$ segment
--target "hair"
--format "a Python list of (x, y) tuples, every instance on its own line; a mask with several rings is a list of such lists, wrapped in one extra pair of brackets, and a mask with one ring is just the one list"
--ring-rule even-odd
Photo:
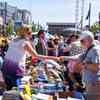
[(44, 30), (39, 30), (38, 34), (38, 38), (41, 34), (44, 34)]
[(30, 31), (31, 29), (31, 27), (26, 26), (22, 26), (18, 29), (17, 34), (18, 36), (22, 38), (24, 38), (26, 33)]
[(92, 36), (87, 36), (87, 37), (92, 43), (94, 40), (94, 38), (90, 37)]
[(77, 34), (73, 34), (70, 36), (71, 37), (69, 38), (76, 37), (77, 40), (79, 37)]

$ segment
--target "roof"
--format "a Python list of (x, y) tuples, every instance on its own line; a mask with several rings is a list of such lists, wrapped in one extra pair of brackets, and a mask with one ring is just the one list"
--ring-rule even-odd
[(75, 23), (69, 23), (57, 22), (47, 22), (47, 25), (75, 25)]

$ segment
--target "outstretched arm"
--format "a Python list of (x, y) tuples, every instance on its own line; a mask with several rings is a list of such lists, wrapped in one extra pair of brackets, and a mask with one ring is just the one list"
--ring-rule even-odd
[(30, 53), (33, 57), (34, 56), (38, 59), (48, 59), (57, 60), (58, 62), (59, 58), (60, 57), (49, 56), (39, 55), (36, 51), (32, 46), (31, 43), (28, 42), (24, 47), (24, 48), (28, 53), (29, 51), (29, 55)]
[(79, 55), (71, 56), (62, 56), (58, 58), (62, 61), (74, 60), (78, 61), (79, 59), (80, 53)]

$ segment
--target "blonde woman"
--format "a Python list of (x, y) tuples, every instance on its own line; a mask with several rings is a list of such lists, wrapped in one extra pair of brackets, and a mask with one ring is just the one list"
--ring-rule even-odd
[(31, 32), (32, 34), (32, 32), (30, 27), (26, 26), (22, 26), (19, 30), (18, 35), (18, 37), (12, 41), (10, 42), (9, 47), (4, 59), (4, 64), (3, 69), (2, 69), (5, 81), (7, 85), (7, 89), (9, 90), (10, 89), (14, 86), (16, 86), (16, 80), (19, 78), (23, 77), (25, 70), (25, 63), (27, 55), (29, 55), (29, 54), (36, 57), (42, 59), (40, 58), (45, 59), (52, 59), (56, 60), (59, 59), (55, 57), (51, 57), (38, 55), (34, 48), (32, 46), (30, 40), (32, 36)]

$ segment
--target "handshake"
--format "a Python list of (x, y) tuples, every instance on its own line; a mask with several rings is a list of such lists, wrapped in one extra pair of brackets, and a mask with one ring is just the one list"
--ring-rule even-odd
[(64, 56), (59, 56), (61, 57), (55, 57), (54, 61), (55, 60), (59, 62), (63, 62), (64, 60)]
[(53, 61), (54, 60), (61, 62), (66, 61), (73, 60), (77, 61), (79, 58), (79, 56), (75, 55), (77, 56), (66, 56), (54, 57)]
[(47, 56), (39, 55), (38, 54), (37, 59), (42, 59), (46, 60), (49, 59), (61, 62), (71, 60), (75, 60), (79, 58), (76, 54), (76, 56), (62, 56), (58, 57), (52, 56)]

